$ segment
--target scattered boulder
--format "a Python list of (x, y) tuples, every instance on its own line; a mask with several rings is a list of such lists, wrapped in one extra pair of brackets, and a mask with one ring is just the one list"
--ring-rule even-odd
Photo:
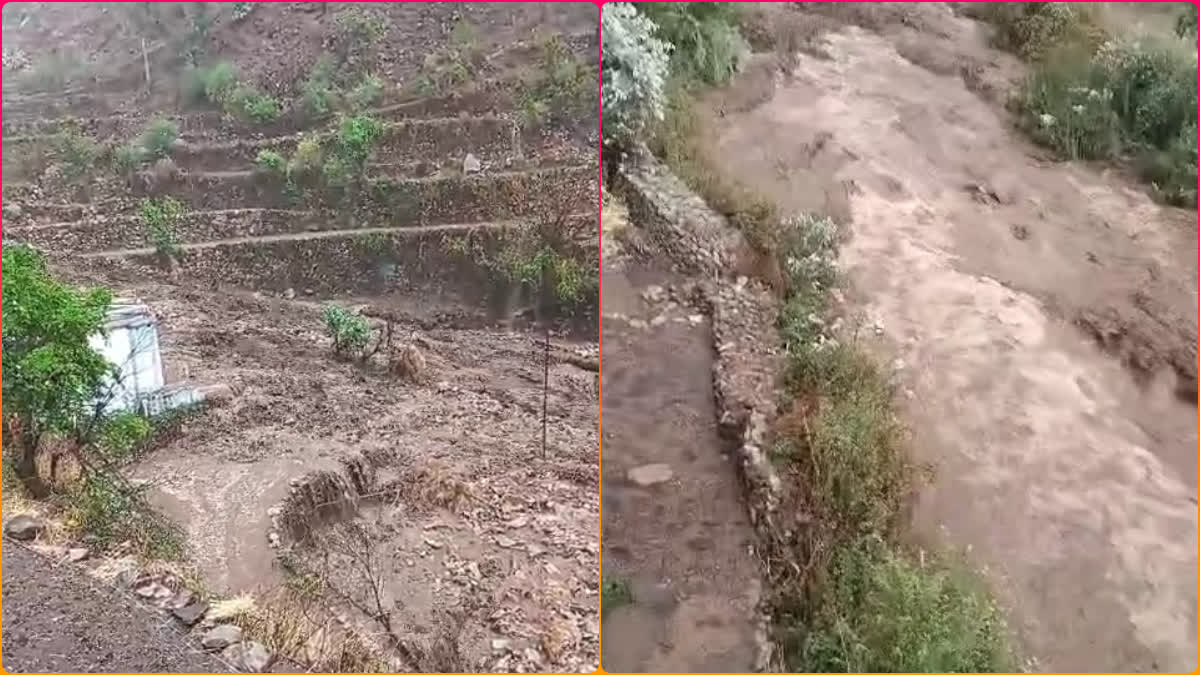
[(414, 344), (406, 344), (395, 353), (391, 362), (391, 370), (394, 375), (414, 381), (419, 382), (425, 380), (427, 365), (425, 358), (421, 351)]
[(463, 170), (464, 174), (470, 174), (479, 173), (482, 169), (482, 163), (474, 154), (468, 153), (463, 163)]
[(253, 641), (248, 641), (228, 646), (222, 653), (222, 657), (231, 663), (241, 672), (263, 672), (270, 666), (272, 659), (270, 652), (260, 643)]
[(20, 220), (23, 214), (23, 209), (17, 204), (12, 203), (3, 205), (3, 217), (5, 221), (16, 221)]
[(179, 591), (166, 603), (166, 607), (172, 610), (186, 606), (192, 603), (195, 598), (194, 594), (186, 588)]
[(81, 562), (85, 560), (89, 557), (90, 553), (87, 548), (78, 547), (68, 549), (66, 557), (70, 562), (75, 563)]
[(669, 481), (673, 478), (673, 472), (669, 466), (665, 464), (650, 464), (632, 469), (628, 472), (628, 477), (630, 481), (641, 487), (648, 487)]
[(200, 601), (195, 601), (182, 607), (177, 608), (172, 611), (173, 614), (180, 622), (189, 627), (195, 625), (205, 614), (209, 607), (207, 603)]
[(159, 600), (167, 598), (173, 595), (172, 591), (164, 585), (154, 580), (145, 580), (135, 586), (134, 591), (138, 596), (147, 599), (155, 599)]
[(44, 531), (46, 527), (45, 522), (40, 519), (30, 515), (22, 514), (12, 518), (5, 524), (4, 529), (5, 535), (13, 539), (20, 541), (30, 541), (34, 539)]
[(656, 285), (651, 285), (642, 293), (643, 299), (650, 303), (659, 303), (665, 300), (667, 296), (667, 291), (662, 286)]
[(242, 637), (242, 628), (231, 624), (223, 624), (215, 627), (207, 632), (201, 640), (202, 647), (210, 651), (222, 650), (241, 641)]

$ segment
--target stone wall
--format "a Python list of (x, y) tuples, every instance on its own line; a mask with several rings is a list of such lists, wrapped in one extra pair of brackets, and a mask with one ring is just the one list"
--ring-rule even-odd
[[(500, 116), (477, 117), (413, 120), (386, 124), (374, 151), (376, 157), (403, 157), (406, 162), (435, 162), (449, 158), (462, 159), (469, 152), (492, 162), (502, 162), (516, 152), (516, 124)], [(249, 169), (255, 166), (258, 153), (264, 150), (277, 151), (285, 157), (292, 155), (304, 134), (290, 134), (264, 139), (243, 139), (220, 142), (179, 142), (172, 150), (171, 157), (180, 167), (190, 170), (227, 170), (233, 168)], [(326, 147), (335, 139), (335, 129), (312, 134)]]
[(714, 278), (729, 268), (743, 242), (740, 234), (667, 168), (646, 151), (623, 165), (617, 171), (611, 190), (622, 195), (629, 212), (629, 219), (648, 235), (651, 244), (660, 249), (679, 271)]

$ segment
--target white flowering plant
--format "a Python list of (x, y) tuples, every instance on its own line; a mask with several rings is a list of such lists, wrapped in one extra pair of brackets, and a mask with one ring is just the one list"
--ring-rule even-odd
[(663, 119), (666, 83), (669, 72), (671, 45), (655, 37), (657, 25), (641, 13), (630, 2), (603, 5), (601, 20), (602, 37), (601, 94), (603, 117), (603, 133), (606, 144), (626, 142), (641, 132), (647, 121)]
[(783, 220), (781, 224), (781, 243), (780, 254), (788, 282), (789, 296), (779, 318), (779, 326), (785, 348), (792, 354), (805, 350), (820, 349), (832, 344), (826, 340), (824, 316), (829, 292), (836, 282), (837, 226), (828, 218), (806, 214), (801, 216)]

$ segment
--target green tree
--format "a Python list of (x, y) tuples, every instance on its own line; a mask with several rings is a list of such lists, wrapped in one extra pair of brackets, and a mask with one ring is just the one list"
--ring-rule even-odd
[(70, 431), (103, 389), (106, 378), (113, 374), (113, 369), (104, 358), (89, 346), (89, 337), (101, 333), (112, 296), (106, 289), (76, 290), (55, 279), (48, 271), (44, 257), (34, 249), (19, 245), (5, 248), (3, 252), (2, 319), (3, 347), (3, 430), (6, 441), (13, 442), (16, 450), (13, 466), (17, 476), (35, 498), (48, 496), (49, 489), (38, 473), (37, 458), (45, 434)]
[(1188, 4), (1178, 16), (1176, 22), (1175, 30), (1178, 36), (1183, 37), (1195, 37), (1197, 34), (1197, 17), (1198, 13), (1196, 5)]

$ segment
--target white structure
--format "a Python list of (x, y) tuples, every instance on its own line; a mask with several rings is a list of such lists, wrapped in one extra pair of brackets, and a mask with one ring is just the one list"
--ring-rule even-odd
[(110, 309), (105, 327), (105, 334), (93, 336), (89, 344), (117, 369), (117, 375), (109, 381), (98, 402), (106, 400), (104, 413), (108, 414), (120, 411), (140, 412), (149, 415), (159, 414), (169, 409), (193, 404), (203, 399), (203, 394), (191, 388), (166, 387), (157, 329), (157, 322), (147, 306), (124, 299), (116, 299)]

